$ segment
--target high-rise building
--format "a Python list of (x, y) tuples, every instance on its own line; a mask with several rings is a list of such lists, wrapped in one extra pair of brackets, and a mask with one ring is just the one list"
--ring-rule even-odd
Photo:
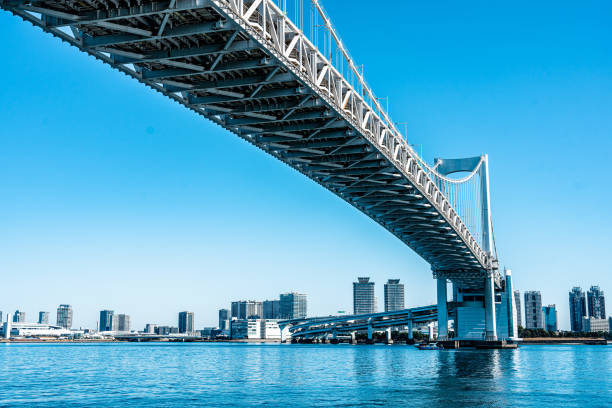
[(218, 326), (219, 330), (225, 331), (229, 330), (230, 312), (228, 309), (220, 309), (218, 313), (219, 322)]
[(263, 303), (263, 319), (280, 319), (280, 300), (264, 300)]
[(262, 302), (241, 300), (243, 301), (236, 301), (232, 302), (231, 307), (231, 317), (244, 320), (245, 319), (256, 319), (260, 318), (263, 314), (263, 306)]
[(520, 293), (517, 289), (514, 292), (514, 297), (515, 307), (517, 318), (517, 325), (523, 327), (522, 314), (521, 304)]
[(377, 301), (375, 295), (375, 283), (369, 281), (370, 277), (359, 277), (357, 282), (353, 282), (353, 294), (354, 314), (369, 314), (377, 312)]
[(280, 319), (296, 319), (305, 318), (307, 315), (307, 298), (306, 294), (301, 294), (294, 292), (289, 292), (291, 293), (280, 294)]
[(44, 311), (40, 311), (39, 314), (38, 323), (41, 324), (49, 324), (49, 312)]
[(25, 322), (26, 320), (26, 314), (25, 312), (21, 312), (18, 310), (17, 309), (15, 313), (13, 316), (13, 322)]
[(144, 330), (144, 333), (148, 334), (152, 334), (155, 333), (157, 326), (156, 324), (147, 323)]
[(184, 311), (179, 313), (178, 325), (179, 329), (179, 333), (192, 333), (194, 330), (194, 313), (192, 312)]
[(526, 291), (524, 294), (525, 324), (525, 328), (529, 329), (533, 329), (544, 328), (542, 317), (542, 310), (541, 293), (538, 291)]
[(553, 305), (544, 306), (542, 309), (545, 330), (550, 331), (556, 332), (558, 329), (558, 315), (555, 304), (551, 304)]
[(605, 302), (604, 292), (600, 288), (599, 286), (591, 286), (590, 290), (587, 293), (588, 315), (589, 317), (593, 317), (599, 319), (606, 319)]
[(388, 281), (384, 286), (384, 302), (385, 312), (401, 310), (405, 308), (404, 295), (404, 284), (400, 284), (398, 279), (389, 279)]
[(102, 310), (100, 312), (99, 327), (99, 331), (109, 331), (116, 330), (116, 323), (114, 326), (113, 322), (115, 315), (114, 316), (114, 311), (110, 310)]
[(56, 323), (57, 325), (66, 329), (70, 329), (72, 326), (73, 311), (71, 306), (66, 304), (60, 304), (57, 309), (57, 316)]
[(585, 294), (580, 287), (573, 287), (569, 294), (570, 321), (571, 325), (571, 330), (577, 332), (583, 331), (582, 324), (582, 319), (587, 316), (586, 299)]
[(118, 314), (117, 317), (117, 328), (114, 330), (124, 332), (129, 332), (131, 328), (131, 325), (130, 316), (125, 314)]

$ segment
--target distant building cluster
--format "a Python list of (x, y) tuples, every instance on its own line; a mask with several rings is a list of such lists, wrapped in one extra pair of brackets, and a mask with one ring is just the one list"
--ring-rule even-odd
[(261, 301), (247, 300), (232, 301), (230, 309), (220, 309), (218, 313), (219, 321), (216, 334), (234, 339), (281, 339), (281, 329), (277, 323), (281, 320), (304, 319), (307, 315), (307, 295), (290, 291), (289, 293), (280, 294), (278, 299)]
[(49, 321), (50, 313), (46, 311), (39, 311), (37, 323), (27, 322), (25, 311), (16, 310), (13, 314), (9, 313), (6, 317), (6, 321), (3, 323), (3, 314), (0, 310), (0, 332), (3, 338), (18, 337), (24, 337), (51, 338), (75, 336), (84, 333), (80, 330), (72, 330), (72, 325), (73, 313), (71, 305), (66, 304), (62, 304), (57, 307), (56, 324), (52, 326)]
[[(353, 314), (370, 314), (377, 313), (377, 298), (375, 294), (375, 283), (371, 281), (369, 277), (358, 277), (357, 282), (353, 282)], [(384, 286), (384, 302), (385, 312), (400, 310), (405, 309), (405, 294), (404, 285), (399, 283), (400, 279), (389, 279)]]
[[(604, 293), (599, 286), (592, 286), (586, 293), (579, 287), (573, 287), (569, 293), (570, 331), (579, 332), (612, 332), (612, 318), (606, 318), (605, 301)], [(540, 291), (525, 291), (524, 296), (524, 303), (521, 304), (520, 291), (514, 291), (514, 296), (516, 307), (518, 324), (527, 329), (544, 329), (550, 331), (558, 331), (558, 314), (555, 304), (543, 306)], [(524, 327), (521, 319), (524, 315)]]
[(586, 295), (580, 287), (573, 287), (569, 294), (570, 321), (571, 331), (582, 332), (601, 332), (612, 331), (612, 317), (606, 320), (605, 301), (604, 293), (599, 286), (591, 286)]
[(112, 310), (101, 310), (99, 317), (99, 323), (98, 330), (101, 332), (129, 332), (131, 329), (131, 320), (129, 315), (123, 314), (117, 314)]

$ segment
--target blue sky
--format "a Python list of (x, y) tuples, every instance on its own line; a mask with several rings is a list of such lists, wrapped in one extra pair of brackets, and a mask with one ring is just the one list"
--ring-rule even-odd
[[(61, 302), (74, 305), (76, 326), (95, 327), (99, 309), (108, 308), (130, 314), (136, 329), (147, 323), (175, 324), (179, 310), (193, 310), (198, 327), (215, 325), (217, 309), (238, 298), (266, 299), (291, 290), (308, 293), (310, 315), (352, 310), (351, 283), (358, 276), (372, 276), (382, 309), (382, 284), (390, 277), (404, 281), (408, 307), (435, 302), (435, 287), (428, 265), (389, 233), (332, 194), (261, 151), (87, 55), (3, 11), (0, 15), (0, 52), (3, 57), (0, 120), (0, 277), (0, 311), (26, 310), (30, 321), (39, 310), (53, 311)], [(608, 255), (612, 249), (609, 182), (612, 150), (612, 7), (609, 2), (515, 2), (504, 7), (483, 2), (397, 2), (377, 8), (364, 1), (322, 1), (357, 64), (364, 64), (366, 78), (377, 95), (388, 96), (391, 116), (397, 121), (407, 121), (409, 141), (422, 146), (425, 159), (489, 154), (495, 236), (501, 263), (512, 269), (518, 290), (542, 290), (544, 304), (557, 303), (562, 328), (569, 328), (567, 291), (573, 286), (598, 284), (612, 297), (612, 275)]]

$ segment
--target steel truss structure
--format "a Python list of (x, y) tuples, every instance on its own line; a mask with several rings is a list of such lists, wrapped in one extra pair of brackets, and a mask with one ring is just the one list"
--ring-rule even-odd
[[(429, 263), (436, 276), (449, 278), (460, 287), (483, 289), (485, 276), (495, 273), (499, 285), (495, 255), (480, 246), (428, 167), (399, 133), (359, 74), (357, 83), (348, 80), (272, 0), (0, 0), (0, 6), (185, 106), (260, 148), (331, 191), (367, 215), (408, 245)], [(338, 48), (347, 57), (353, 73), (355, 67), (326, 18), (325, 20)]]

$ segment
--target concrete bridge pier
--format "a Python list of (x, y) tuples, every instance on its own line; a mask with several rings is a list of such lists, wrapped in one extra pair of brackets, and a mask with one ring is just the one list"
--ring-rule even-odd
[(386, 330), (386, 344), (393, 344), (392, 335), (391, 327), (388, 327)]
[(428, 337), (429, 341), (433, 341), (434, 340), (434, 336), (433, 323), (430, 323), (428, 326)]
[(414, 335), (412, 332), (412, 320), (408, 320), (408, 342), (410, 343), (414, 342)]
[(350, 339), (350, 344), (356, 344), (356, 334), (353, 330), (350, 334), (351, 338)]
[(369, 344), (373, 343), (373, 331), (372, 322), (370, 318), (368, 321), (368, 329), (367, 327), (368, 333), (368, 337), (367, 341)]
[(446, 278), (437, 278), (437, 301), (438, 323), (438, 340), (444, 341), (448, 339), (448, 320), (447, 297), (447, 282)]
[(485, 341), (497, 341), (496, 325), (495, 304), (495, 296), (493, 275), (492, 273), (488, 273), (485, 279), (485, 289), (484, 293), (485, 309)]

